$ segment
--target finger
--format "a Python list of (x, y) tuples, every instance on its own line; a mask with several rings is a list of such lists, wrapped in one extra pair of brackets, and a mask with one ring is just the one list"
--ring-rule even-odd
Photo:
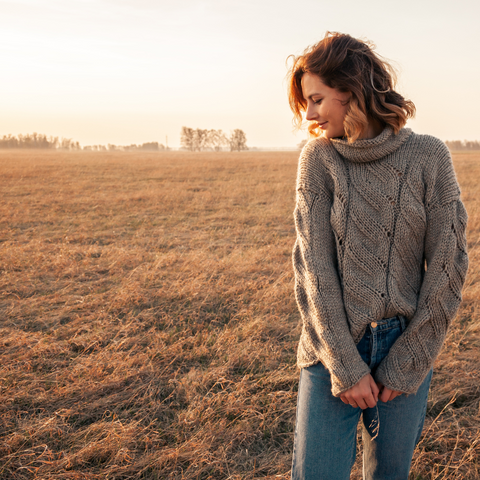
[(380, 397), (381, 401), (385, 403), (389, 401), (391, 392), (392, 392), (388, 387), (384, 387), (380, 395)]
[(377, 402), (374, 396), (372, 392), (371, 394), (363, 398), (368, 408), (373, 408), (376, 406)]
[[(373, 396), (376, 404), (378, 401), (378, 395), (380, 390), (375, 381), (371, 377), (371, 382), (370, 384)], [(371, 408), (373, 408), (372, 406)]]
[(352, 406), (354, 408), (358, 408), (358, 406), (356, 402), (352, 401), (350, 404), (350, 406)]
[(400, 394), (401, 394), (401, 392), (393, 390), (392, 389), (390, 396), (389, 401), (391, 401), (395, 398)]
[[(387, 391), (389, 392), (385, 393), (382, 392), (381, 398), (382, 401), (385, 402), (391, 401), (398, 396), (402, 394), (402, 392), (388, 389), (386, 386), (384, 392)], [(385, 395), (385, 398), (382, 396), (383, 395)]]
[(348, 404), (349, 404), (349, 402), (344, 395), (341, 395), (340, 398), (343, 403)]
[(397, 397), (401, 395), (403, 393), (399, 391), (393, 391), (393, 395), (391, 396), (390, 400), (392, 400)]
[[(378, 403), (375, 399), (375, 395), (372, 384), (371, 382), (370, 385), (371, 390), (365, 394), (363, 395), (362, 400), (364, 401), (368, 408), (373, 408)], [(373, 385), (376, 387), (375, 383), (372, 377)]]
[(363, 410), (364, 410), (369, 407), (368, 406), (364, 399), (360, 399), (356, 401), (358, 406), (359, 407)]

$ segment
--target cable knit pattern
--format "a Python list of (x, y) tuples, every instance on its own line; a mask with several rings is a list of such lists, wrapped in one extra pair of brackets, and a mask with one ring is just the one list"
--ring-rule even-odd
[(465, 234), (467, 218), (448, 148), (439, 140), (428, 135), (418, 135), (405, 128), (396, 135), (387, 126), (377, 138), (350, 143), (339, 139), (316, 139), (309, 142), (302, 151), (298, 167), (296, 208), (294, 213), (297, 237), (293, 252), (296, 300), (304, 322), (297, 353), (297, 364), (300, 369), (322, 361), (331, 374), (333, 395), (338, 396), (371, 371), (355, 349), (369, 323), (401, 314), (407, 319), (408, 326), (375, 372), (375, 378), (389, 388), (407, 393), (415, 393), (431, 367), (443, 344), (448, 327), (457, 312), (468, 266)]

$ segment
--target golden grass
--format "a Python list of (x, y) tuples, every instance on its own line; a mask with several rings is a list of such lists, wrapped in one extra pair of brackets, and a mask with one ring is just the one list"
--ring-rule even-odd
[[(294, 240), (293, 213), (297, 153), (112, 153), (0, 151), (1, 194), (0, 265), (1, 271), (0, 328), (1, 444), (0, 479), (224, 479), (289, 478), (298, 377), (294, 361), (301, 322), (293, 296), (291, 253)], [(472, 479), (480, 477), (479, 307), (480, 153), (456, 153), (455, 162), (469, 216), (469, 241), (471, 265), (460, 312), (437, 362), (424, 436), (414, 455), (412, 479)], [(352, 477), (359, 478), (358, 464)]]

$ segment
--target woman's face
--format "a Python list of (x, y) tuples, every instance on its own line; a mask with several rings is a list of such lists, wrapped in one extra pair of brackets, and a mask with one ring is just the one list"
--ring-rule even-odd
[(301, 83), (303, 96), (307, 102), (306, 117), (307, 120), (317, 122), (327, 138), (343, 137), (345, 134), (343, 123), (348, 107), (348, 102), (351, 96), (350, 92), (341, 92), (335, 88), (331, 88), (324, 84), (319, 76), (309, 73), (305, 73), (302, 78)]

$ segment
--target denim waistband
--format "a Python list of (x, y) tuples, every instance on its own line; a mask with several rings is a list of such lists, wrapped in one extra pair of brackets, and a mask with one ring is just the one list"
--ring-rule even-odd
[(381, 319), (376, 322), (371, 322), (370, 325), (371, 330), (377, 332), (399, 327), (400, 325), (402, 333), (405, 329), (407, 324), (406, 318), (400, 314), (395, 316)]

